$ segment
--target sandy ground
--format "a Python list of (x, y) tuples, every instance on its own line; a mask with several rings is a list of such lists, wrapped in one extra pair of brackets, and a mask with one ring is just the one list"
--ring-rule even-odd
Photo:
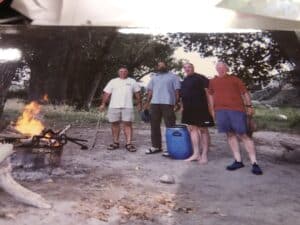
[[(93, 151), (82, 151), (76, 146), (72, 144), (66, 144), (63, 157), (61, 169), (56, 169), (54, 175), (46, 175), (39, 181), (21, 181), (23, 185), (41, 194), (54, 205), (51, 210), (42, 210), (20, 204), (4, 193), (0, 191), (0, 215), (7, 213), (12, 218), (0, 218), (0, 225), (37, 225), (41, 224), (72, 225), (76, 224), (83, 225), (121, 224), (136, 225), (150, 224), (207, 225), (255, 225), (259, 224), (268, 225), (294, 225), (299, 223), (300, 217), (300, 166), (295, 161), (295, 155), (286, 157), (284, 149), (279, 145), (279, 140), (289, 140), (300, 143), (300, 136), (268, 132), (256, 132), (255, 137), (257, 145), (259, 162), (264, 170), (264, 176), (251, 175), (249, 161), (245, 155), (244, 159), (246, 167), (234, 172), (225, 171), (225, 166), (233, 161), (223, 135), (217, 134), (215, 130), (211, 129), (212, 143), (209, 157), (210, 161), (207, 165), (200, 165), (196, 162), (190, 163), (168, 159), (158, 155), (149, 156), (144, 153), (150, 144), (150, 134), (148, 125), (136, 123), (135, 142), (139, 152), (130, 153), (122, 149), (114, 151), (107, 151), (105, 146), (110, 142), (110, 132), (108, 124), (103, 124), (99, 133), (96, 146)], [(69, 135), (85, 138), (91, 140), (94, 133), (94, 128), (71, 128)], [(164, 174), (174, 175), (176, 184), (164, 184), (159, 182), (159, 177)], [(293, 159), (288, 162), (286, 158)]]

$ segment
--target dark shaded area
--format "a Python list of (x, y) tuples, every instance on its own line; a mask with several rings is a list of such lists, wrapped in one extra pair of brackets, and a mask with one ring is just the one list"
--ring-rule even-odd
[(300, 96), (300, 42), (295, 32), (293, 31), (288, 32), (286, 31), (272, 31), (272, 36), (274, 39), (279, 45), (280, 50), (284, 56), (290, 60), (290, 62), (294, 64), (294, 69), (291, 73), (291, 80), (293, 84), (297, 87), (298, 91), (298, 96)]
[[(241, 151), (245, 165), (245, 167), (236, 171), (226, 171), (226, 166), (231, 163), (233, 159), (224, 135), (215, 133), (212, 137), (212, 145), (209, 156), (210, 161), (207, 165), (201, 166), (196, 162), (188, 164), (188, 168), (181, 174), (178, 188), (176, 194), (176, 212), (172, 225), (192, 225), (196, 224), (207, 225), (214, 225), (218, 224), (229, 225), (252, 225), (256, 224), (275, 225), (291, 225), (297, 223), (300, 217), (299, 210), (299, 182), (297, 182), (299, 170), (298, 164), (294, 164), (280, 156), (281, 148), (277, 145), (281, 137), (275, 140), (269, 137), (255, 134), (255, 143), (258, 150), (258, 159), (264, 170), (264, 175), (258, 176), (251, 174), (251, 165), (248, 159), (247, 154), (241, 146)], [(273, 150), (264, 151), (266, 146), (268, 146)]]
[(166, 43), (162, 43), (158, 41), (151, 35), (129, 35), (118, 33), (117, 28), (107, 27), (73, 27), (43, 26), (3, 26), (0, 31), (0, 35), (2, 39), (1, 48), (19, 48), (22, 52), (22, 64), (26, 64), (31, 69), (31, 76), (28, 93), (29, 100), (39, 100), (47, 93), (52, 104), (65, 104), (76, 105), (78, 109), (89, 109), (94, 102), (98, 103), (104, 85), (112, 78), (117, 76), (117, 70), (120, 65), (127, 65), (131, 75), (138, 79), (151, 72), (159, 60), (165, 60), (169, 62), (171, 68), (181, 68), (181, 63), (173, 58), (174, 49)]
[(30, 22), (31, 22), (30, 19), (26, 17), (10, 7), (10, 6), (13, 1), (14, 0), (3, 0), (0, 4), (0, 24), (26, 24)]

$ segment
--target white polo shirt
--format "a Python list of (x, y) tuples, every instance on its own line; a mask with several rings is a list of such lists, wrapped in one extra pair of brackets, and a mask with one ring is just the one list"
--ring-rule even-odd
[(104, 92), (111, 94), (110, 105), (109, 103), (109, 108), (133, 108), (133, 94), (137, 92), (141, 89), (139, 85), (134, 79), (130, 78), (123, 79), (119, 78), (111, 79), (104, 89)]

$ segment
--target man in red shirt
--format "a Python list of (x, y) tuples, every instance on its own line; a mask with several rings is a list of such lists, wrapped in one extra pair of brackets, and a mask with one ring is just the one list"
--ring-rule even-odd
[(238, 136), (241, 139), (249, 155), (250, 160), (252, 164), (252, 173), (258, 175), (262, 174), (262, 169), (258, 166), (256, 158), (256, 153), (253, 141), (247, 134), (247, 115), (252, 116), (254, 113), (250, 95), (242, 81), (237, 77), (233, 75), (228, 75), (228, 66), (222, 62), (217, 62), (216, 68), (218, 75), (209, 82), (209, 103), (212, 115), (215, 119), (219, 132), (227, 134), (227, 139), (235, 160), (231, 165), (227, 166), (227, 170), (232, 171), (244, 167), (241, 157), (238, 140)]

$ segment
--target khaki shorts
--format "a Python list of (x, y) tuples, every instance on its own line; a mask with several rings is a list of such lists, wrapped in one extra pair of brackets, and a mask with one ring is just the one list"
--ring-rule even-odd
[(111, 122), (117, 122), (121, 121), (126, 122), (133, 122), (134, 118), (133, 109), (131, 108), (109, 108), (108, 110), (107, 117), (110, 123)]

